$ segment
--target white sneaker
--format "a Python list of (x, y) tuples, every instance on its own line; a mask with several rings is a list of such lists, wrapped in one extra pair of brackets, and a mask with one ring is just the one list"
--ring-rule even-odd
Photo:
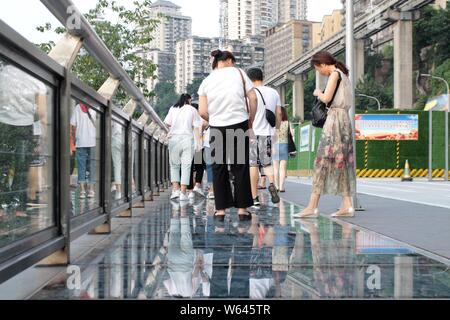
[(195, 199), (195, 193), (194, 192), (190, 192), (188, 196), (188, 199), (191, 200)]
[(215, 199), (214, 193), (213, 192), (209, 192), (207, 198), (211, 200), (214, 199)]
[(193, 192), (194, 192), (203, 197), (205, 197), (205, 195), (202, 189), (203, 188), (201, 188), (197, 186), (195, 186), (193, 190)]
[(180, 197), (180, 190), (174, 190), (176, 191), (172, 191), (172, 193), (170, 199), (175, 199), (179, 197)]
[(189, 199), (189, 197), (184, 193), (180, 193), (180, 196), (179, 194), (180, 201), (188, 201)]
[(120, 192), (116, 192), (115, 195), (115, 200), (118, 200), (122, 198), (122, 193)]

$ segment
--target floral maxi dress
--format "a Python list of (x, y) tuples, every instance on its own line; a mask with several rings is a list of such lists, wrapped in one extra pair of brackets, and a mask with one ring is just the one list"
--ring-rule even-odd
[(337, 70), (340, 74), (342, 80), (331, 107), (328, 112), (328, 116), (322, 131), (316, 158), (313, 176), (312, 191), (314, 193), (323, 195), (325, 194), (345, 196), (354, 196), (355, 192), (356, 178), (354, 165), (353, 136), (351, 123), (349, 115), (349, 110), (351, 106), (351, 94), (349, 78), (341, 71)]

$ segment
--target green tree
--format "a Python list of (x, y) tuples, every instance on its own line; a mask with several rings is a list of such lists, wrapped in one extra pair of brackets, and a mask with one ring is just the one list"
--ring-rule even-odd
[[(97, 0), (97, 5), (84, 16), (105, 44), (136, 84), (142, 91), (145, 97), (149, 98), (154, 95), (147, 89), (146, 79), (153, 78), (156, 67), (143, 53), (152, 40), (151, 33), (161, 21), (149, 19), (151, 0), (145, 0), (133, 1), (131, 5), (127, 7), (119, 5), (113, 0)], [(98, 61), (82, 48), (71, 71), (84, 82), (97, 90), (109, 76)], [(43, 26), (38, 27), (37, 30), (43, 32), (54, 32), (61, 35), (66, 32), (65, 28), (60, 27), (52, 29), (52, 24), (48, 23)], [(129, 98), (123, 89), (119, 89), (114, 101), (123, 106)], [(55, 46), (54, 41), (37, 45), (47, 53)], [(104, 19), (107, 14), (114, 14), (117, 19)]]
[(168, 112), (171, 106), (172, 106), (178, 101), (179, 97), (175, 90), (175, 85), (170, 82), (161, 82), (156, 84), (154, 91), (156, 98), (154, 109), (161, 118), (164, 118)]
[(201, 84), (204, 79), (202, 78), (198, 79), (194, 79), (193, 82), (188, 85), (186, 89), (186, 93), (190, 94), (194, 100), (197, 100), (199, 98), (197, 93)]

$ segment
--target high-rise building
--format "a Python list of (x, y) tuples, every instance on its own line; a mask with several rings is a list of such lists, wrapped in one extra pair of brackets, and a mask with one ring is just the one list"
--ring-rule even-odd
[(153, 39), (150, 43), (148, 47), (142, 50), (145, 55), (157, 65), (157, 69), (155, 73), (156, 79), (147, 79), (147, 84), (148, 90), (152, 91), (158, 82), (170, 82), (174, 80), (175, 74), (175, 53), (177, 41), (183, 40), (192, 36), (192, 18), (182, 15), (180, 7), (169, 1), (160, 1), (153, 2), (150, 6), (150, 18), (161, 21), (152, 34)]
[(186, 92), (186, 87), (196, 79), (204, 79), (211, 71), (210, 55), (213, 50), (219, 47), (219, 38), (208, 38), (195, 36), (178, 42), (176, 46), (176, 72), (175, 70), (176, 78), (176, 91), (180, 94)]
[[(210, 55), (213, 50), (219, 48), (220, 42), (220, 38), (213, 38), (197, 37), (195, 36), (188, 39), (178, 42), (176, 52), (176, 91), (181, 94), (186, 91), (187, 86), (195, 80), (207, 78), (211, 71), (211, 59)], [(231, 40), (221, 49), (230, 51), (235, 55), (236, 61), (236, 66), (244, 69), (255, 66), (262, 67), (264, 63), (264, 50), (262, 37), (251, 37), (245, 41), (235, 40)], [(189, 94), (196, 94), (194, 91)]]
[(271, 28), (266, 32), (265, 45), (265, 64), (264, 66), (267, 79), (278, 72), (279, 70), (300, 58), (302, 54), (312, 48), (312, 43), (313, 23), (308, 21), (292, 20), (288, 22), (288, 23)]
[(291, 20), (307, 20), (307, 0), (278, 0), (278, 23), (286, 23)]
[(160, 0), (150, 5), (151, 13), (150, 18), (159, 20), (162, 22), (156, 27), (152, 36), (154, 37), (150, 44), (150, 49), (158, 49), (162, 51), (174, 53), (177, 41), (192, 37), (192, 18), (181, 15), (181, 7), (180, 7), (169, 1)]
[(158, 49), (152, 49), (146, 53), (147, 57), (146, 58), (152, 61), (157, 67), (157, 68), (154, 74), (156, 78), (147, 79), (147, 86), (148, 90), (152, 91), (155, 87), (158, 82), (173, 82), (175, 77), (175, 62), (176, 58), (175, 53), (162, 51)]
[(278, 20), (278, 0), (221, 0), (221, 10), (222, 24), (221, 22), (222, 33), (225, 39), (230, 40), (239, 40), (254, 36), (263, 36), (266, 30), (275, 25)]

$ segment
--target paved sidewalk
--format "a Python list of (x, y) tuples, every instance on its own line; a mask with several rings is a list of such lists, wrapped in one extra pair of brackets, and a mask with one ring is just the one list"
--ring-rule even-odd
[[(371, 230), (391, 238), (440, 256), (446, 259), (450, 259), (450, 209), (445, 207), (445, 198), (449, 192), (444, 190), (435, 190), (431, 192), (441, 192), (441, 207), (427, 205), (408, 201), (389, 199), (395, 196), (394, 192), (390, 193), (390, 198), (363, 194), (359, 194), (358, 198), (365, 209), (365, 212), (357, 212), (356, 218), (343, 219), (350, 223)], [(286, 182), (286, 193), (281, 194), (284, 199), (303, 206), (307, 204), (311, 188), (308, 179), (289, 178), (294, 182)], [(340, 204), (340, 197), (326, 196), (321, 199), (319, 207), (321, 213), (328, 215), (336, 211)], [(435, 189), (436, 184), (432, 183), (429, 188)], [(391, 188), (391, 182), (385, 186)], [(421, 197), (415, 200), (419, 202)]]

